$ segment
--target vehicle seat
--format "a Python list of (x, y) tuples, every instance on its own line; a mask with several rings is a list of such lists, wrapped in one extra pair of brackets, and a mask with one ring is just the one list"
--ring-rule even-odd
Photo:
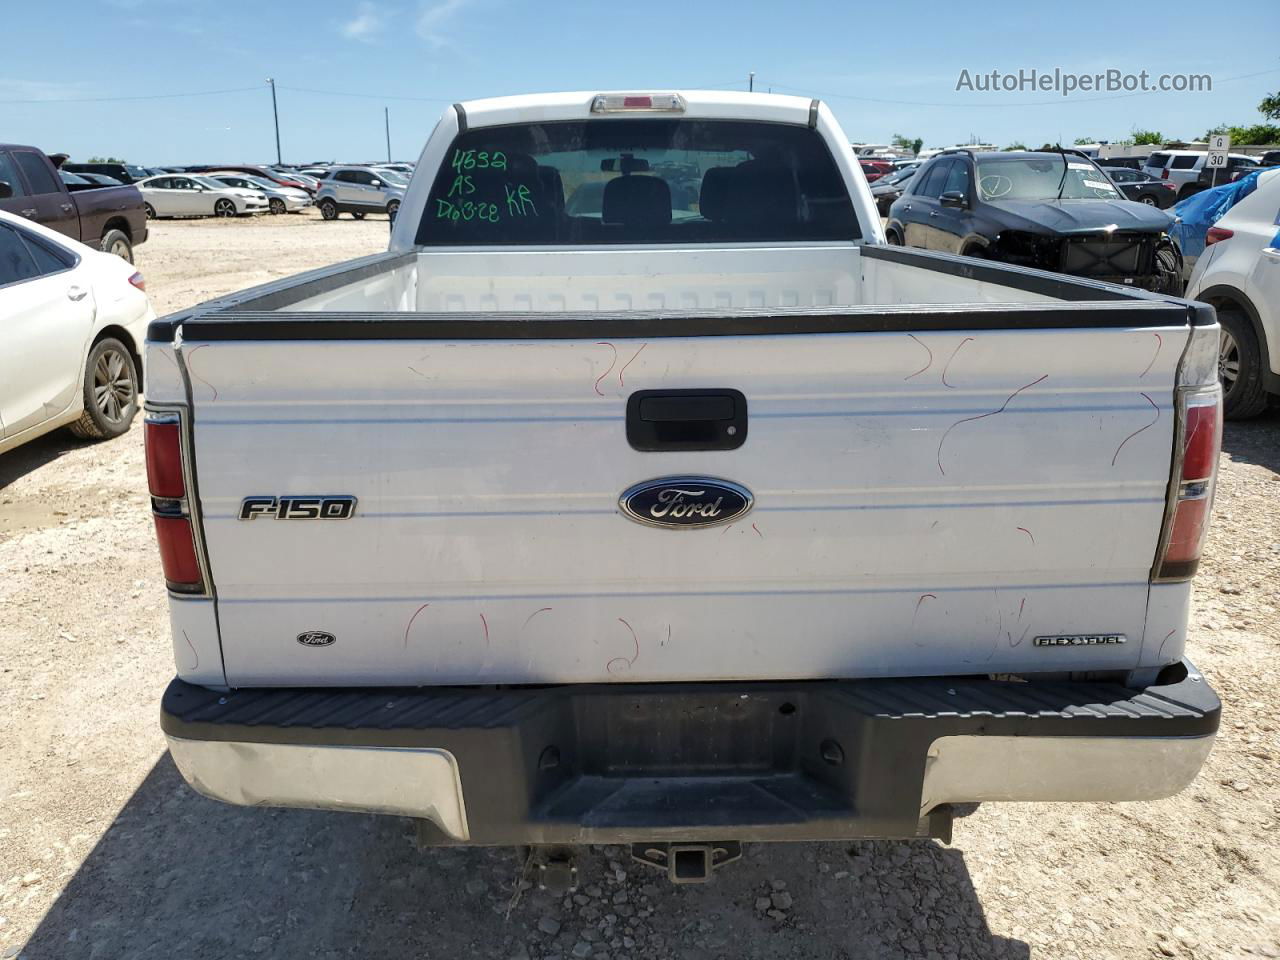
[(792, 225), (798, 221), (796, 187), (789, 168), (763, 160), (753, 159), (742, 162), (735, 168), (729, 182), (730, 187), (726, 201), (726, 222), (750, 225)]
[(666, 181), (657, 177), (645, 175), (626, 175), (610, 180), (605, 186), (602, 203), (602, 219), (604, 223), (646, 227), (669, 225), (672, 219), (671, 192)]
[(725, 222), (727, 218), (727, 205), (731, 190), (730, 181), (734, 175), (734, 167), (714, 167), (707, 170), (703, 175), (700, 188), (699, 209), (701, 216), (708, 221)]

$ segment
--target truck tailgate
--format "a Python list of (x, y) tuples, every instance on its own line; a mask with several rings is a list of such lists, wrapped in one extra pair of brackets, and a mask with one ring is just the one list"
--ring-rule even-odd
[[(1004, 308), (1001, 328), (939, 329), (897, 321), (898, 330), (640, 337), (647, 325), (606, 324), (599, 337), (506, 335), (472, 319), (472, 337), (357, 320), (319, 334), (305, 324), (238, 337), (250, 324), (187, 323), (181, 350), (190, 384), (200, 501), (227, 679), (233, 685), (512, 683), (857, 677), (1128, 668), (1137, 661), (1170, 473), (1174, 373), (1188, 334), (1184, 307), (1132, 304), (1127, 325), (1054, 325), (1034, 308)], [(627, 443), (627, 399), (635, 390), (739, 389), (748, 403), (746, 441), (733, 450), (641, 451)], [(630, 521), (619, 509), (619, 494), (641, 481), (688, 475), (719, 478), (748, 488), (755, 507), (732, 524), (666, 530)], [(239, 519), (245, 497), (334, 496), (358, 499), (346, 520)], [(1062, 648), (1034, 643), (1055, 634), (1123, 636), (1129, 642)], [(298, 642), (312, 630), (334, 637), (325, 647)]]

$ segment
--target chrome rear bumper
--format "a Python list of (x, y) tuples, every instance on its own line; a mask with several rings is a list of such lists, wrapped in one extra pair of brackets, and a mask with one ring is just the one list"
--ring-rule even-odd
[(1221, 706), (1203, 678), (1185, 660), (1143, 691), (1115, 684), (947, 679), (839, 681), (802, 683), (630, 684), (501, 689), (461, 688), (212, 691), (174, 680), (165, 694), (162, 721), (175, 762), (189, 783), (203, 794), (232, 803), (395, 814), (434, 823), (440, 842), (500, 844), (736, 840), (807, 840), (950, 835), (951, 804), (978, 801), (1113, 801), (1158, 799), (1178, 792), (1195, 777), (1211, 750)]

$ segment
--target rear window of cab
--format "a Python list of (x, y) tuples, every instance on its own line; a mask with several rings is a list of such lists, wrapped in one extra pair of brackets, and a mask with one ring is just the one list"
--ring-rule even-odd
[(457, 136), (435, 178), (416, 240), (421, 245), (549, 245), (854, 240), (862, 233), (841, 175), (821, 135), (805, 126), (751, 121), (631, 118), (614, 118), (480, 127)]

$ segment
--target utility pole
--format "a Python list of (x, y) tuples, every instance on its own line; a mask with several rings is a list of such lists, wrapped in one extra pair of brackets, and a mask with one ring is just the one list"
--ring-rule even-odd
[(387, 160), (389, 164), (392, 160), (391, 145), (389, 127), (389, 107), (384, 107), (384, 121), (386, 133), (386, 138)]
[(271, 87), (273, 114), (275, 130), (275, 136), (277, 151), (277, 164), (282, 164), (282, 158), (280, 144), (280, 139), (277, 102), (275, 82), (273, 78), (267, 78), (266, 81)]
[(755, 73), (750, 71), (749, 76), (749, 91), (754, 91), (754, 79)]

